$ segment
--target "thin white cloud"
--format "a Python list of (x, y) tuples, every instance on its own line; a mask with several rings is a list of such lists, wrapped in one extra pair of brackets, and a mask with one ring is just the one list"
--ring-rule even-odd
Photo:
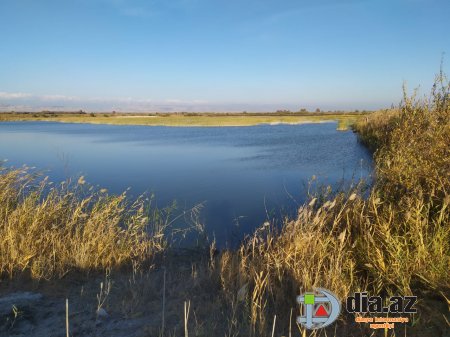
[(137, 112), (160, 111), (191, 111), (202, 110), (209, 102), (202, 100), (186, 100), (174, 98), (156, 100), (149, 98), (117, 97), (112, 98), (104, 97), (83, 97), (53, 94), (38, 95), (36, 94), (17, 92), (0, 92), (0, 111), (39, 111), (43, 110), (64, 111), (75, 111), (79, 110), (98, 111), (133, 111)]
[(240, 112), (244, 111), (253, 112), (260, 112), (275, 111), (281, 109), (289, 109), (296, 112), (299, 108), (305, 108), (312, 110), (318, 107), (324, 110), (335, 110), (374, 109), (383, 108), (390, 105), (373, 102), (347, 102), (343, 100), (333, 100), (328, 102), (309, 100), (301, 102), (280, 103), (272, 102), (255, 102), (251, 103), (239, 102), (232, 103), (228, 102), (210, 102), (198, 99), (189, 100), (177, 99), (161, 99), (122, 97), (107, 98), (105, 97), (83, 97), (60, 95), (38, 95), (29, 93), (13, 92), (0, 92), (0, 112), (17, 111), (25, 111), (29, 112), (44, 111), (77, 111), (82, 110), (92, 112), (109, 112), (113, 111), (122, 112), (149, 113), (147, 112), (204, 112), (208, 111), (225, 112)]
[(72, 101), (77, 99), (77, 98), (72, 96), (58, 95), (44, 95), (40, 96), (35, 96), (38, 98), (39, 98), (44, 101)]
[(166, 99), (165, 102), (169, 104), (177, 104), (182, 102), (181, 100), (177, 99)]
[(0, 92), (0, 99), (17, 99), (28, 98), (32, 97), (32, 95), (27, 93), (15, 92)]

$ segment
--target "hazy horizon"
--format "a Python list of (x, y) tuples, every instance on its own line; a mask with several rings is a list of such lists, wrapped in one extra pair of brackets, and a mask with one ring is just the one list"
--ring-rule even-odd
[(317, 1), (232, 0), (228, 1), (184, 0), (163, 1), (125, 0), (89, 0), (59, 1), (3, 0), (0, 4), (1, 21), (0, 56), (0, 111), (80, 110), (103, 112), (136, 112), (275, 111), (281, 109), (296, 111), (302, 108), (310, 110), (374, 110), (399, 104), (402, 94), (401, 85), (406, 82), (410, 90), (418, 86), (430, 88), (443, 54), (449, 51), (450, 43), (447, 26), (450, 2), (442, 0), (383, 0), (375, 2), (365, 0)]

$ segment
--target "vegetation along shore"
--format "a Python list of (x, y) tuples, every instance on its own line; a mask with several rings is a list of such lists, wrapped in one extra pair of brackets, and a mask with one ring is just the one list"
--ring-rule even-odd
[(369, 114), (366, 112), (341, 112), (337, 113), (331, 112), (316, 112), (312, 113), (304, 112), (299, 112), (293, 113), (284, 111), (273, 113), (149, 113), (145, 114), (129, 113), (98, 113), (42, 111), (44, 112), (16, 112), (0, 113), (0, 121), (49, 121), (71, 123), (87, 123), (98, 124), (131, 125), (168, 126), (207, 126), (211, 127), (230, 126), (250, 126), (264, 124), (292, 124), (315, 123), (334, 121), (338, 122), (338, 130), (346, 130), (359, 119), (363, 116)]
[[(190, 249), (174, 249), (171, 245), (170, 211), (156, 209), (146, 197), (131, 201), (126, 194), (114, 195), (88, 186), (84, 179), (56, 184), (41, 179), (27, 169), (0, 168), (0, 336), (37, 335), (63, 335), (67, 328), (72, 336), (375, 336), (449, 336), (450, 276), (450, 85), (442, 73), (437, 78), (429, 100), (406, 96), (398, 109), (373, 113), (356, 120), (353, 127), (360, 140), (374, 151), (375, 181), (369, 192), (362, 183), (347, 191), (335, 192), (325, 189), (312, 194), (307, 202), (299, 208), (297, 218), (287, 219), (280, 228), (265, 223), (233, 250), (217, 250), (213, 241), (205, 237), (200, 226), (198, 244)], [(354, 316), (343, 312), (337, 322), (326, 329), (308, 332), (294, 322), (298, 312), (296, 296), (315, 287), (324, 287), (343, 299), (357, 290), (384, 296), (413, 294), (418, 297), (417, 314), (409, 316), (411, 322), (397, 325), (393, 330), (370, 330), (367, 325), (355, 323)], [(64, 115), (42, 117), (15, 115), (11, 119), (99, 122), (111, 121), (118, 124), (178, 125), (181, 119), (196, 126), (195, 118), (201, 118), (206, 125), (228, 125), (227, 117), (193, 116), (143, 117)], [(291, 122), (313, 117), (295, 116), (239, 116), (243, 124), (274, 119)], [(10, 307), (2, 309), (2, 303), (9, 303)], [(318, 116), (318, 121), (331, 116)], [(8, 296), (14, 300), (4, 302)]]

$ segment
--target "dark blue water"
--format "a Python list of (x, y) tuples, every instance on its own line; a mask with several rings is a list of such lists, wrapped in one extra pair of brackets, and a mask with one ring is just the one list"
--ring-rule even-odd
[(246, 127), (172, 127), (122, 126), (41, 122), (9, 122), (0, 124), (0, 159), (8, 159), (8, 165), (20, 166), (24, 164), (43, 170), (56, 182), (83, 174), (89, 183), (107, 188), (110, 192), (119, 193), (130, 187), (134, 196), (147, 191), (155, 194), (158, 206), (162, 207), (176, 200), (179, 210), (187, 210), (199, 203), (205, 203), (200, 218), (204, 222), (210, 237), (214, 233), (220, 244), (241, 238), (267, 219), (278, 219), (294, 212), (297, 206), (305, 199), (308, 180), (315, 175), (320, 183), (335, 185), (345, 179), (367, 177), (371, 170), (371, 156), (350, 131), (336, 131), (336, 123), (292, 125), (265, 125)]

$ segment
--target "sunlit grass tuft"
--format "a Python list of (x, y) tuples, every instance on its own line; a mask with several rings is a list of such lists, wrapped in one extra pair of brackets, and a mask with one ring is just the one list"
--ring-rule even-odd
[(165, 249), (167, 243), (164, 234), (165, 227), (164, 222), (155, 220), (150, 214), (148, 202), (142, 197), (131, 203), (127, 199), (126, 194), (116, 195), (108, 195), (105, 189), (98, 191), (85, 185), (84, 177), (80, 177), (75, 185), (65, 182), (56, 187), (46, 179), (40, 180), (27, 169), (11, 169), (0, 167), (0, 274), (12, 276), (20, 272), (30, 272), (33, 278), (42, 278), (61, 277), (71, 270), (92, 270), (112, 268), (129, 263), (138, 263), (146, 261), (157, 253)]

